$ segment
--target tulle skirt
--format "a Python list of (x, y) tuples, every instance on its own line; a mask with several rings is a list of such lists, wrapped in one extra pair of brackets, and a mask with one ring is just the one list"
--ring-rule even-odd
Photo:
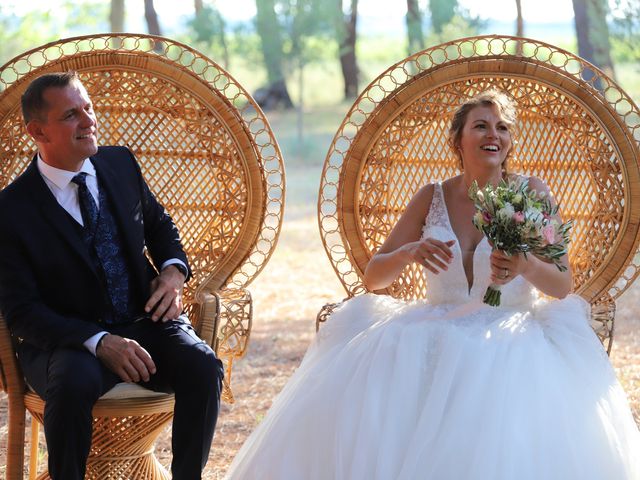
[(490, 307), (477, 302), (460, 306), (398, 301), (385, 296), (363, 295), (344, 304), (321, 329), (302, 362), (265, 417), (241, 449), (229, 470), (228, 478), (247, 480), (392, 480), (397, 479), (468, 480), (587, 480), (640, 479), (640, 436), (627, 401), (602, 346), (588, 324), (588, 305), (578, 296), (519, 309)]

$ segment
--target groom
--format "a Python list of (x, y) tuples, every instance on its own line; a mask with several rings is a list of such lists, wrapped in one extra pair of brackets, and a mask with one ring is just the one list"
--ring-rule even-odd
[(29, 385), (46, 401), (44, 416), (50, 475), (55, 480), (83, 480), (91, 442), (92, 408), (99, 397), (120, 381), (139, 383), (154, 390), (175, 392), (172, 475), (175, 480), (199, 479), (209, 453), (219, 407), (222, 365), (210, 347), (197, 337), (182, 312), (182, 289), (191, 272), (175, 226), (148, 188), (132, 153), (124, 147), (97, 147), (97, 124), (92, 102), (75, 72), (47, 74), (31, 82), (21, 100), (27, 130), (39, 149), (28, 169), (0, 194), (0, 307), (15, 341), (19, 361)]

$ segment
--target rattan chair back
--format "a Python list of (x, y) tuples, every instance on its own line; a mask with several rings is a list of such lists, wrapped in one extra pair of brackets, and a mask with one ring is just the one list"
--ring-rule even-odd
[[(183, 291), (187, 311), (202, 338), (209, 342), (226, 363), (224, 398), (233, 401), (229, 386), (232, 360), (245, 354), (252, 322), (252, 302), (245, 288), (265, 266), (275, 247), (282, 223), (284, 203), (284, 168), (279, 148), (263, 113), (247, 91), (223, 68), (190, 47), (165, 38), (141, 35), (112, 34), (77, 37), (51, 43), (20, 55), (0, 68), (0, 189), (6, 186), (26, 168), (37, 149), (23, 126), (19, 98), (33, 79), (47, 72), (77, 71), (95, 106), (100, 145), (126, 145), (135, 153), (150, 189), (169, 212), (180, 231), (194, 276)], [(151, 453), (154, 438), (172, 417), (173, 395), (161, 398), (101, 399), (94, 409), (94, 435), (86, 478), (168, 478)], [(9, 393), (9, 428), (7, 478), (22, 478), (25, 404), (34, 417), (41, 420), (44, 402), (32, 393), (26, 393), (5, 322), (0, 317), (0, 386)], [(37, 470), (37, 429), (33, 429), (31, 475)]]
[(187, 46), (170, 40), (145, 36), (119, 36), (77, 37), (46, 45), (17, 57), (0, 69), (0, 188), (5, 186), (24, 170), (33, 157), (35, 146), (23, 127), (20, 108), (20, 97), (31, 80), (47, 72), (76, 70), (93, 101), (98, 121), (99, 144), (108, 145), (127, 145), (136, 155), (149, 186), (171, 215), (181, 233), (192, 267), (194, 278), (187, 286), (185, 296), (190, 302), (199, 291), (214, 291), (226, 286), (245, 288), (262, 269), (273, 251), (282, 223), (284, 174), (280, 151), (266, 119), (253, 99), (233, 77), (213, 61)]
[[(362, 276), (367, 263), (387, 237), (410, 199), (421, 186), (459, 174), (459, 161), (446, 140), (453, 112), (468, 98), (491, 87), (504, 90), (518, 102), (519, 118), (509, 170), (539, 177), (549, 185), (562, 208), (563, 218), (574, 220), (569, 255), (574, 274), (575, 290), (593, 305), (594, 328), (606, 346), (610, 348), (616, 299), (640, 272), (638, 251), (640, 210), (640, 112), (628, 95), (601, 71), (571, 53), (538, 41), (511, 37), (483, 36), (448, 42), (413, 55), (387, 69), (362, 92), (339, 128), (325, 160), (317, 209), (324, 247), (349, 297), (365, 291)], [(410, 299), (423, 298), (428, 287), (420, 267), (408, 267), (386, 292), (395, 297)]]

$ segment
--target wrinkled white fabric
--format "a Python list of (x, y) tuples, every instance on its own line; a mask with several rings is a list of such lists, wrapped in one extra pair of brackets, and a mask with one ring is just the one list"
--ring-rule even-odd
[[(521, 276), (503, 287), (501, 307), (485, 306), (481, 300), (489, 281), (489, 244), (483, 240), (477, 247), (473, 261), (474, 280), (470, 291), (456, 245), (450, 270), (436, 275), (427, 273), (428, 300), (407, 302), (370, 294), (347, 301), (321, 329), (302, 362), (265, 417), (240, 450), (228, 473), (228, 479), (262, 480), (640, 480), (640, 436), (623, 391), (601, 345), (589, 325), (588, 304), (578, 296), (547, 302), (538, 299), (534, 289)], [(438, 185), (422, 234), (444, 240), (454, 239), (441, 189)]]

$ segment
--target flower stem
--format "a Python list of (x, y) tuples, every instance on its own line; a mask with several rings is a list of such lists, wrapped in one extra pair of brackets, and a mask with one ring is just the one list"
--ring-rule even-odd
[(501, 295), (501, 291), (497, 288), (491, 285), (487, 289), (483, 298), (483, 302), (487, 304), (495, 307), (500, 305)]

